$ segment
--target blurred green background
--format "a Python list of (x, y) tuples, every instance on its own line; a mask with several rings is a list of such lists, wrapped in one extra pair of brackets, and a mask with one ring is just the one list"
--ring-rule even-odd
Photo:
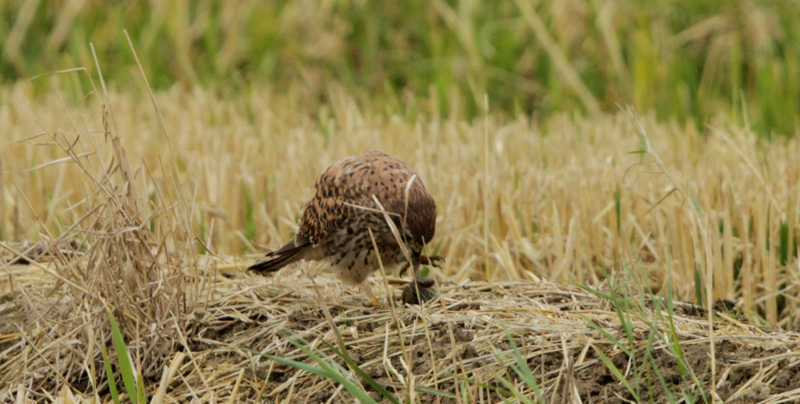
[[(491, 109), (540, 118), (564, 111), (587, 113), (616, 110), (618, 105), (632, 104), (641, 112), (654, 112), (660, 118), (703, 127), (718, 115), (749, 125), (762, 136), (796, 135), (800, 102), (800, 1), (621, 1), (611, 0), (513, 1), (440, 0), (376, 1), (189, 1), (22, 0), (0, 2), (0, 79), (4, 85), (62, 69), (94, 66), (89, 43), (93, 44), (107, 83), (117, 90), (142, 86), (123, 29), (128, 31), (154, 89), (200, 86), (227, 94), (262, 88), (292, 94), (313, 103), (325, 103), (332, 85), (343, 87), (359, 101), (391, 110), (422, 99), (431, 113), (458, 114), (468, 119), (483, 112), (483, 95), (487, 93)], [(33, 86), (50, 91), (47, 80), (35, 80)]]

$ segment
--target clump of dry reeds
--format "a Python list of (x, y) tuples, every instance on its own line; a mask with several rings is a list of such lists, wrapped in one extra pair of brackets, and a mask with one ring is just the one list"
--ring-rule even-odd
[[(32, 168), (28, 172), (59, 164), (71, 164), (73, 178), (59, 178), (58, 186), (78, 185), (76, 198), (64, 208), (73, 218), (55, 229), (45, 223), (55, 215), (61, 223), (62, 212), (50, 211), (41, 216), (36, 213), (38, 208), (25, 197), (26, 204), (14, 209), (29, 211), (40, 242), (33, 248), (18, 248), (13, 244), (3, 243), (5, 255), (15, 257), (2, 263), (9, 275), (3, 284), (4, 302), (0, 307), (0, 334), (17, 336), (9, 341), (0, 341), (0, 386), (26, 386), (34, 391), (54, 391), (61, 386), (98, 395), (109, 390), (103, 368), (103, 348), (110, 346), (109, 314), (115, 315), (142, 377), (151, 378), (160, 374), (164, 362), (180, 343), (187, 311), (192, 310), (199, 284), (186, 282), (185, 271), (195, 266), (196, 254), (190, 228), (175, 218), (190, 208), (180, 198), (180, 191), (159, 189), (152, 180), (156, 174), (175, 180), (171, 167), (150, 168), (147, 164), (134, 169), (123, 146), (110, 104), (98, 101), (96, 108), (100, 129), (78, 128), (76, 121), (69, 130), (51, 130), (43, 127), (44, 133), (29, 139), (61, 156)], [(39, 279), (33, 287), (26, 279)], [(92, 98), (102, 98), (96, 91)]]

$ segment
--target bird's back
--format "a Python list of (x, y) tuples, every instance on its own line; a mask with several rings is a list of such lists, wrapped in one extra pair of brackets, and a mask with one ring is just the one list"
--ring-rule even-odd
[(316, 194), (306, 205), (300, 223), (300, 234), (308, 239), (315, 245), (324, 244), (337, 232), (348, 229), (354, 225), (365, 225), (379, 218), (386, 228), (372, 228), (373, 232), (382, 236), (389, 229), (381, 212), (374, 211), (379, 208), (372, 198), (374, 194), (399, 227), (405, 222), (409, 234), (420, 244), (425, 244), (433, 238), (435, 231), (436, 207), (433, 199), (426, 189), (421, 179), (404, 163), (385, 153), (375, 150), (363, 152), (361, 157), (349, 157), (338, 161), (325, 170), (315, 183)]

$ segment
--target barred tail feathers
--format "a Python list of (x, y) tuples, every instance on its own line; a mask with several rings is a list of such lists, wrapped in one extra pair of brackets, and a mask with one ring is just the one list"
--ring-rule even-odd
[(280, 249), (267, 254), (267, 260), (253, 265), (247, 268), (249, 270), (261, 273), (268, 273), (275, 272), (290, 264), (303, 258), (305, 249), (308, 245), (295, 246), (295, 242), (291, 241)]

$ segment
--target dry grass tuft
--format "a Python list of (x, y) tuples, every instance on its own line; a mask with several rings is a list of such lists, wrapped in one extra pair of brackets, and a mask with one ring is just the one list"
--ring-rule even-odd
[[(1, 321), (0, 334), (17, 336), (1, 343), (0, 384), (25, 383), (36, 391), (54, 391), (63, 386), (79, 391), (104, 391), (108, 386), (98, 375), (103, 372), (102, 348), (110, 342), (109, 312), (116, 317), (144, 377), (158, 376), (166, 359), (180, 343), (179, 335), (184, 326), (187, 310), (193, 307), (198, 287), (185, 282), (184, 270), (195, 266), (196, 249), (186, 227), (179, 221), (164, 218), (185, 207), (164, 197), (151, 181), (152, 171), (133, 170), (116, 131), (111, 129), (114, 120), (106, 105), (100, 104), (102, 132), (80, 131), (73, 126), (72, 132), (44, 130), (35, 140), (60, 150), (66, 157), (39, 165), (36, 170), (52, 165), (69, 163), (79, 174), (72, 185), (80, 184), (80, 198), (65, 209), (75, 219), (52, 233), (41, 216), (34, 214), (32, 225), (37, 229), (40, 242), (31, 246), (3, 243), (4, 255), (3, 265), (8, 276), (1, 282), (3, 297), (0, 313), (6, 321)], [(37, 206), (25, 197), (26, 206), (15, 206), (35, 213)], [(27, 267), (9, 266), (16, 260), (30, 263)], [(150, 186), (153, 198), (142, 191)]]

